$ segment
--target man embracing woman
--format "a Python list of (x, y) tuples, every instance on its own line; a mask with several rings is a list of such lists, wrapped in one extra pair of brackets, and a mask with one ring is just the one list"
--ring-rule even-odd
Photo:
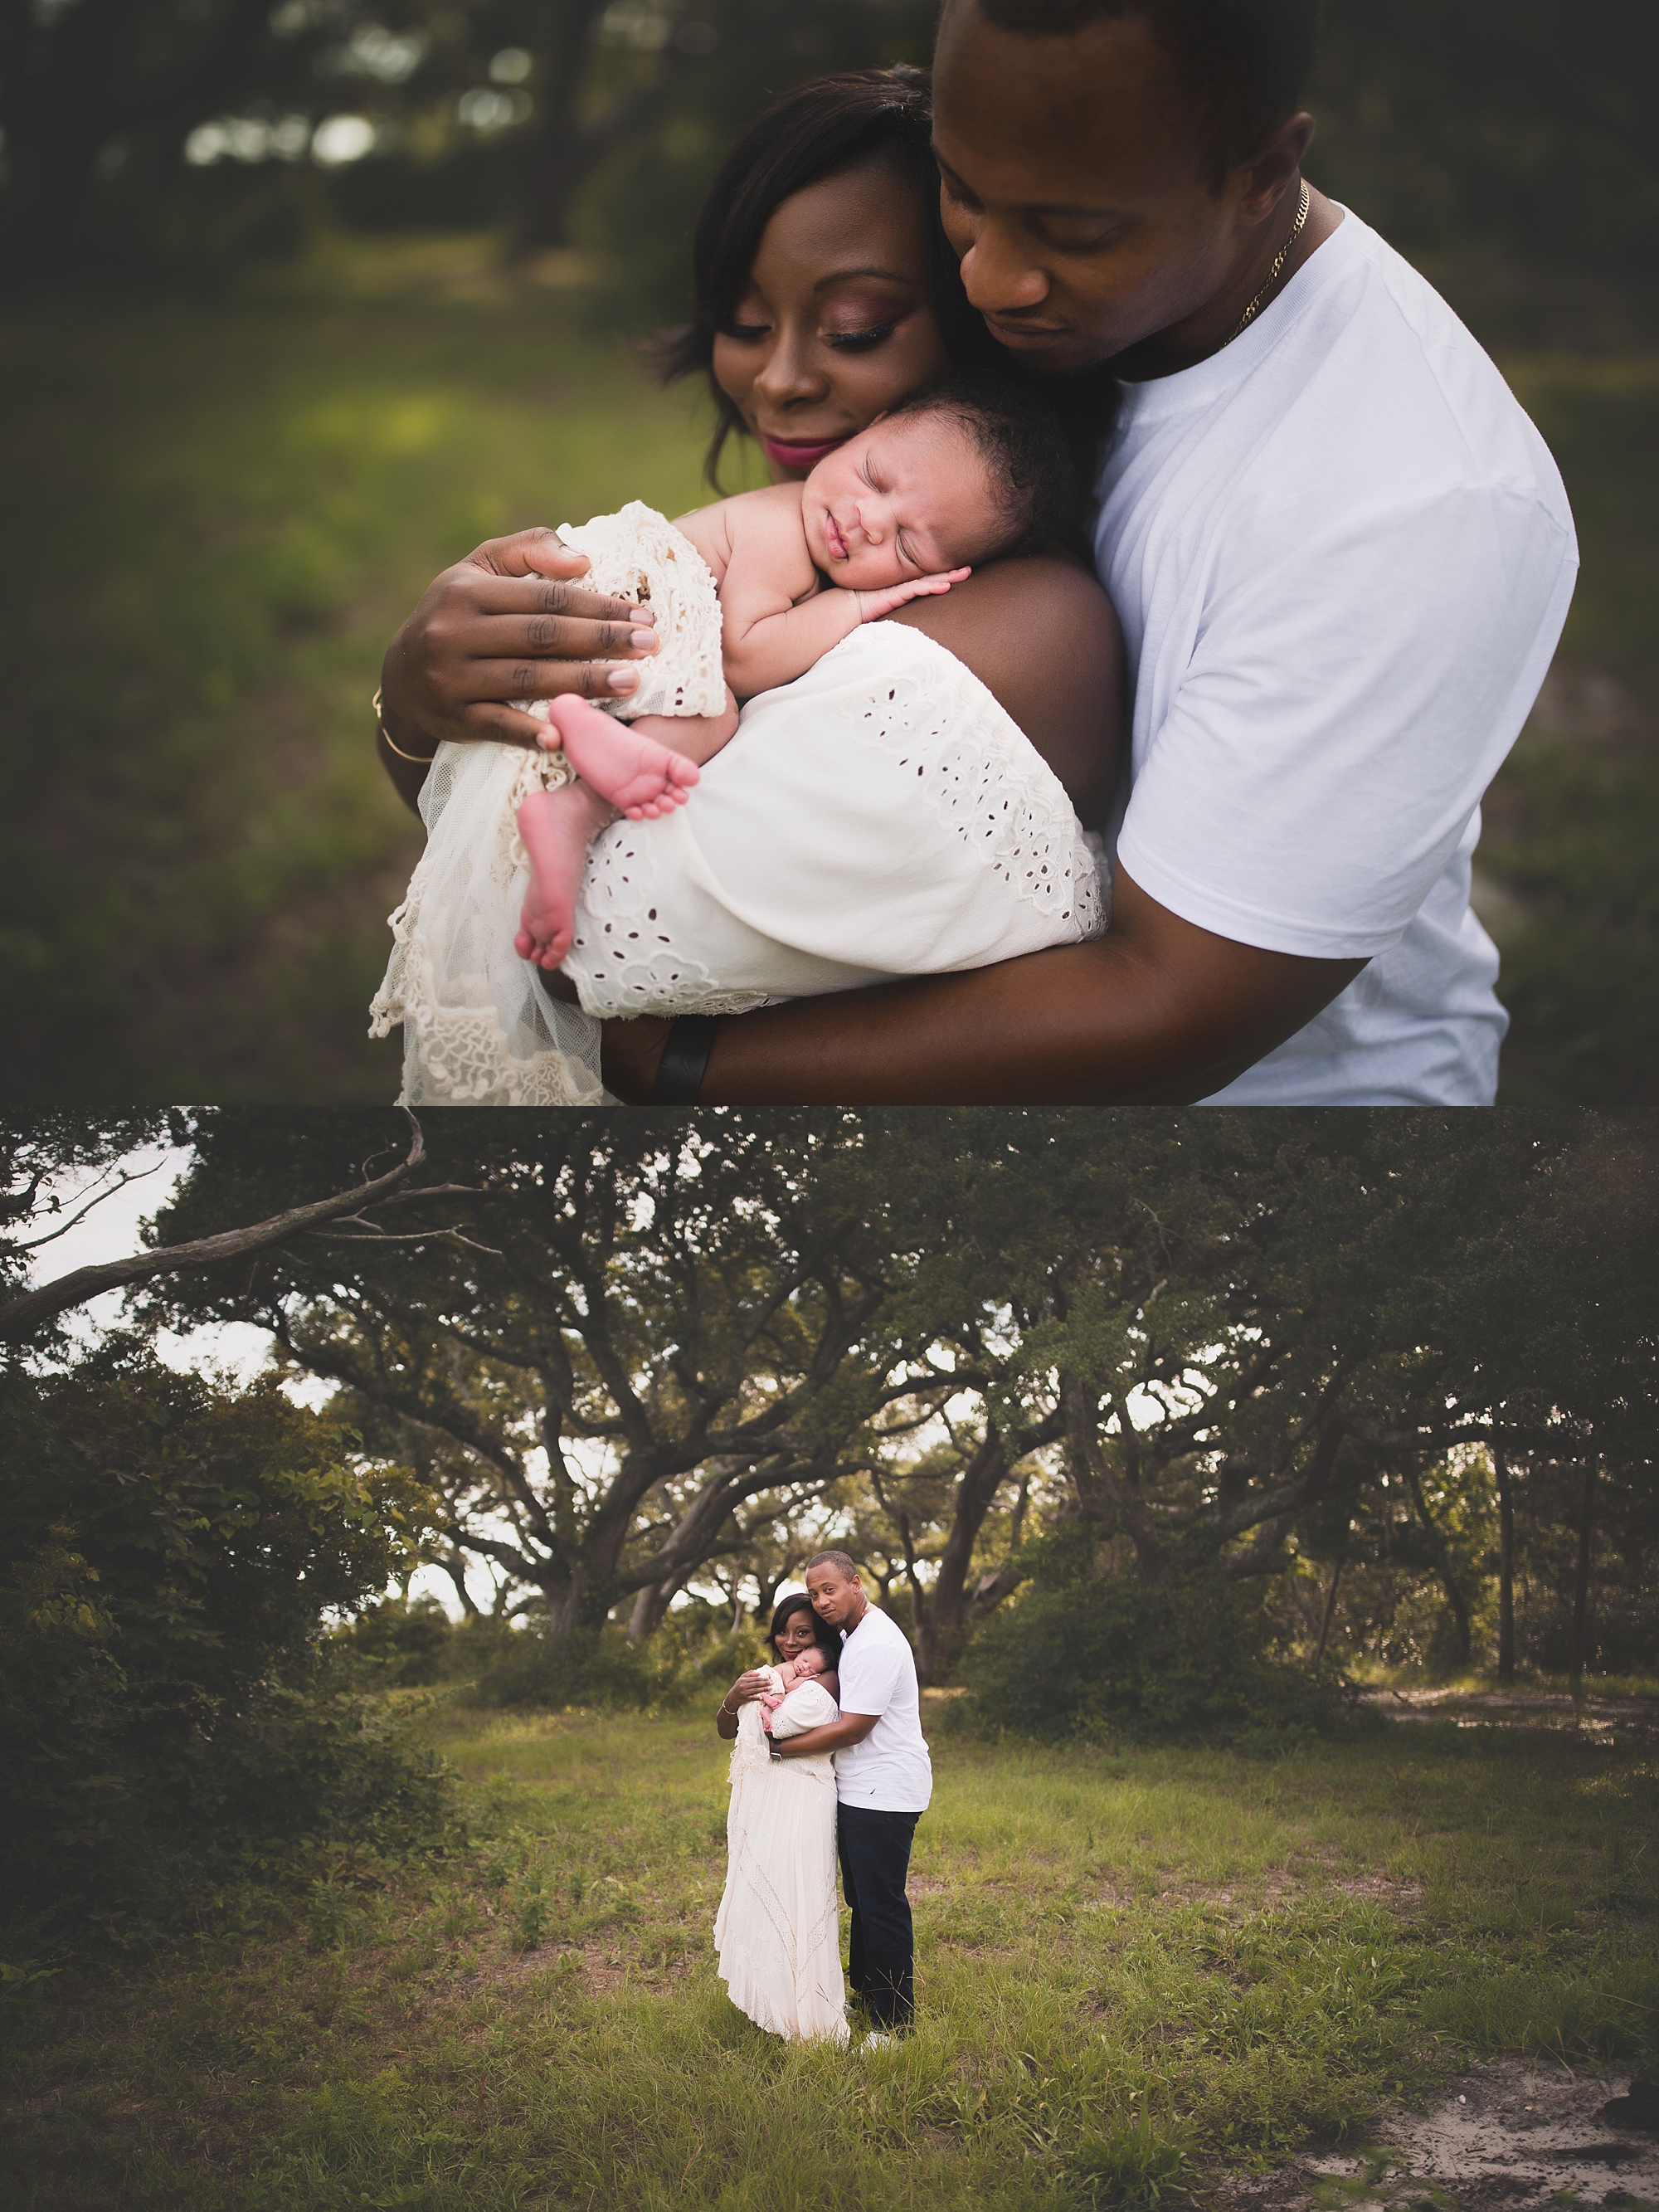
[(918, 1686), (911, 1649), (895, 1624), (869, 1602), (852, 1559), (831, 1550), (808, 1561), (805, 1591), (781, 1601), (770, 1627), (775, 1665), (742, 1674), (722, 1702), (715, 1723), (721, 1738), (733, 1742), (726, 1881), (714, 1929), (719, 1971), (735, 2004), (762, 2027), (790, 2039), (850, 2039), (838, 1944), (834, 1878), (837, 1857), (852, 1920), (848, 1978), (869, 2024), (863, 2048), (886, 2044), (913, 2019), (913, 1928), (905, 1887), (915, 1826), (931, 1798), (931, 1763), (920, 1726)]

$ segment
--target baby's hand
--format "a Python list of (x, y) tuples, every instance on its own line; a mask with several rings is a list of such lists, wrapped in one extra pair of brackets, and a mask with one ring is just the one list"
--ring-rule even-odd
[(966, 567), (914, 579), (878, 591), (857, 592), (860, 623), (879, 619), (918, 596), (941, 594), (971, 574), (971, 569)]

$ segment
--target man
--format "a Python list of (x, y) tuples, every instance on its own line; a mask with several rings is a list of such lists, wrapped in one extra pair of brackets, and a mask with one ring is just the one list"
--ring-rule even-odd
[[(621, 1096), (709, 1103), (1191, 1101), (1291, 1104), (1491, 1103), (1505, 1018), (1493, 994), (1497, 956), (1468, 906), (1480, 797), (1529, 711), (1564, 623), (1577, 560), (1565, 495), (1546, 449), (1487, 359), (1429, 287), (1360, 222), (1303, 183), (1313, 123), (1298, 104), (1313, 53), (1317, 0), (945, 0), (935, 59), (935, 132), (945, 219), (970, 300), (1011, 354), (1056, 374), (1105, 361), (1125, 381), (1125, 406), (1103, 471), (1097, 564), (1123, 623), (1135, 686), (1130, 782), (1115, 821), (1115, 915), (1105, 938), (993, 969), (776, 1007), (716, 1024), (612, 1024), (605, 1071)], [(560, 653), (611, 652), (612, 629), (578, 619), (560, 624)], [(514, 569), (571, 575), (523, 539), (483, 551)]]
[(905, 1638), (888, 1617), (869, 1603), (854, 1560), (843, 1551), (816, 1554), (806, 1567), (805, 1585), (818, 1616), (843, 1636), (839, 1667), (841, 1715), (837, 1721), (773, 1744), (773, 1757), (786, 1759), (833, 1752), (836, 1755), (838, 1856), (851, 1922), (848, 1979), (873, 2024), (865, 2045), (884, 2045), (913, 2020), (914, 1938), (905, 1883), (915, 1825), (932, 1798), (931, 1762), (919, 1721), (919, 1692), (914, 1659)]

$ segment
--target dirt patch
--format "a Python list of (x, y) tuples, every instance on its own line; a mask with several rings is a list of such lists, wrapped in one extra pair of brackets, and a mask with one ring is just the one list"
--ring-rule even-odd
[(1365, 1692), (1363, 1701), (1398, 1723), (1453, 1722), (1461, 1728), (1486, 1727), (1575, 1732), (1599, 1738), (1652, 1733), (1659, 1729), (1659, 1700), (1587, 1694), (1577, 1699), (1565, 1693), (1522, 1691), (1400, 1690), (1382, 1689)]
[(1470, 2212), (1540, 2212), (1568, 2204), (1637, 2209), (1659, 2202), (1659, 2136), (1618, 2129), (1599, 2119), (1600, 2107), (1628, 2087), (1628, 2075), (1574, 2075), (1559, 2063), (1504, 2058), (1478, 2064), (1451, 2084), (1445, 2100), (1425, 2114), (1398, 2110), (1377, 2128), (1376, 2145), (1352, 2155), (1310, 2154), (1258, 2182), (1230, 2180), (1216, 2192), (1215, 2203), (1231, 2212), (1430, 2212), (1447, 2201)]

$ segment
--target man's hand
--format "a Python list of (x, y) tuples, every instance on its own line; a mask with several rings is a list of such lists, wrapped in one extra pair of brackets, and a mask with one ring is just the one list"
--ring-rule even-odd
[(781, 1756), (786, 1759), (831, 1753), (862, 1741), (872, 1730), (880, 1717), (843, 1712), (837, 1720), (781, 1741)]
[(435, 580), (392, 641), (382, 670), (382, 715), (393, 744), (413, 756), (429, 757), (441, 740), (511, 742), (529, 747), (549, 741), (548, 726), (505, 702), (574, 692), (589, 698), (625, 696), (637, 687), (638, 673), (627, 664), (653, 651), (653, 614), (629, 603), (580, 588), (590, 562), (565, 547), (550, 529), (538, 528), (486, 543)]
[(606, 1091), (629, 1103), (643, 1103), (649, 1096), (671, 1027), (668, 1018), (652, 1016), (609, 1019), (601, 1025), (601, 1074)]

